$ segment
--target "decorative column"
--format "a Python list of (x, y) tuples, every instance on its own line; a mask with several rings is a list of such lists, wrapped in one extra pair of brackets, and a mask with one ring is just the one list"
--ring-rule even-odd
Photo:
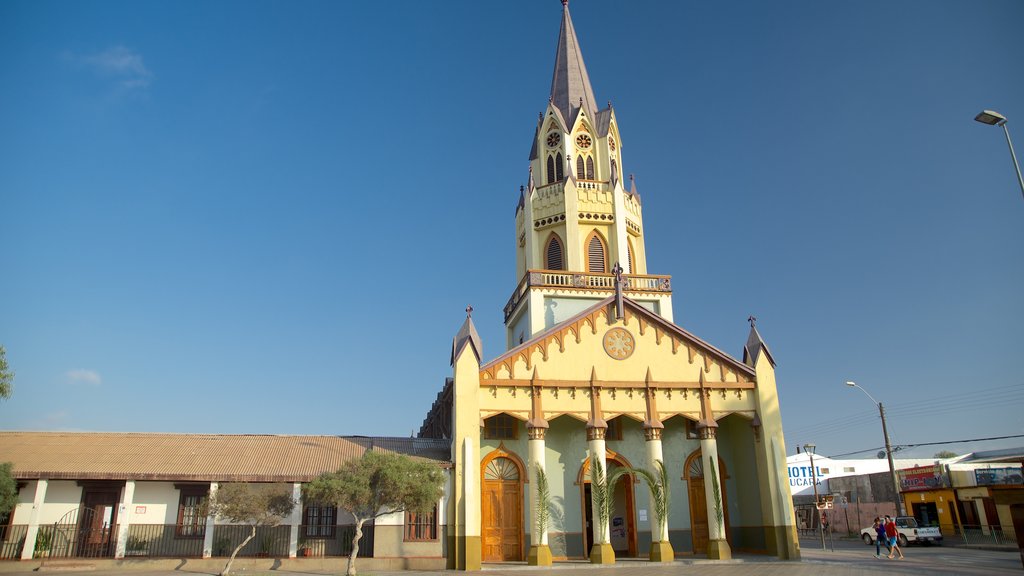
[[(548, 521), (550, 515), (548, 499), (541, 500), (540, 495), (541, 483), (537, 477), (546, 472), (545, 455), (545, 437), (549, 424), (543, 417), (541, 405), (541, 387), (537, 385), (537, 371), (535, 367), (531, 384), (532, 398), (531, 418), (527, 421), (528, 441), (528, 475), (531, 488), (529, 489), (530, 517), (533, 521), (531, 528), (531, 545), (527, 560), (529, 565), (548, 566), (552, 564), (552, 557), (548, 541)], [(543, 512), (544, 523), (539, 519)], [(544, 482), (546, 489), (546, 478)]]
[(453, 477), (450, 514), (448, 518), (449, 539), (448, 556), (448, 568), (463, 571), (480, 571), (482, 564), (481, 513), (480, 442), (479, 375), (482, 343), (471, 319), (472, 306), (468, 306), (466, 319), (453, 341), (451, 362), (453, 367), (452, 444)]
[(294, 482), (292, 488), (292, 500), (296, 503), (290, 515), (289, 522), (290, 527), (289, 534), (289, 558), (296, 558), (298, 553), (299, 532), (302, 523), (303, 513), (303, 508), (301, 494), (302, 483), (298, 482)]
[(115, 559), (123, 559), (126, 553), (126, 549), (130, 528), (135, 485), (135, 480), (127, 480), (125, 484), (117, 517), (119, 521), (116, 540), (115, 555)]
[[(214, 533), (216, 522), (216, 516), (211, 512), (207, 517), (204, 535), (203, 554), (202, 558), (211, 558), (213, 553)], [(211, 481), (209, 491), (209, 500), (215, 497), (219, 484)]]
[[(607, 486), (606, 436), (607, 423), (603, 418), (600, 402), (600, 388), (596, 386), (596, 370), (592, 369), (591, 384), (591, 417), (587, 424), (587, 437), (590, 454), (590, 472), (593, 478), (600, 482), (604, 482), (608, 491), (613, 490), (612, 486)], [(592, 480), (591, 493), (592, 519), (592, 548), (590, 552), (590, 563), (595, 564), (613, 564), (615, 560), (614, 551), (610, 543), (610, 528), (607, 521), (602, 521), (598, 512), (602, 504), (599, 500), (598, 490), (595, 491)], [(601, 475), (594, 478), (598, 470), (602, 471)]]
[(697, 426), (701, 447), (701, 455), (703, 459), (704, 485), (707, 508), (709, 532), (707, 555), (708, 559), (731, 559), (731, 551), (725, 532), (724, 516), (725, 512), (722, 496), (724, 486), (721, 481), (716, 437), (718, 426), (710, 406), (710, 390), (704, 387), (703, 370), (700, 375), (702, 411), (702, 417)]
[(29, 521), (24, 544), (21, 554), (21, 560), (30, 560), (33, 558), (39, 527), (39, 520), (44, 502), (48, 484), (48, 480), (44, 479), (38, 479), (36, 483), (32, 509), (30, 514)]
[[(644, 433), (646, 442), (648, 469), (659, 481), (661, 477), (656, 462), (665, 465), (663, 456), (662, 437), (664, 426), (658, 417), (656, 402), (657, 389), (652, 386), (651, 372), (648, 368), (646, 379), (646, 395), (647, 417), (643, 424)], [(649, 554), (650, 560), (656, 562), (674, 562), (674, 551), (669, 540), (668, 527), (668, 518), (663, 518), (658, 514), (655, 492), (650, 491), (651, 527), (651, 544)], [(663, 497), (668, 498), (668, 487), (662, 486)]]

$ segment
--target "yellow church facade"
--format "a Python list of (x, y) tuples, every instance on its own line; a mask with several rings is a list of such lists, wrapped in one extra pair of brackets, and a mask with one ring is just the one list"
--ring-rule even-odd
[[(550, 100), (536, 124), (530, 155), (530, 173), (515, 213), (517, 283), (505, 307), (506, 352), (487, 361), (470, 312), (452, 344), (452, 375), (426, 417), (420, 435), (451, 440), (452, 480), (448, 498), (446, 551), (449, 568), (474, 570), (486, 562), (523, 561), (544, 566), (557, 559), (586, 558), (595, 563), (609, 563), (620, 557), (646, 557), (664, 562), (688, 553), (726, 560), (736, 551), (765, 553), (788, 559), (799, 558), (773, 360), (752, 319), (742, 359), (735, 358), (673, 323), (670, 276), (648, 274), (641, 198), (631, 177), (627, 188), (623, 178), (623, 141), (613, 107), (598, 109), (567, 4), (564, 0)], [(657, 477), (662, 466), (667, 476), (668, 507), (664, 511), (640, 469)]]

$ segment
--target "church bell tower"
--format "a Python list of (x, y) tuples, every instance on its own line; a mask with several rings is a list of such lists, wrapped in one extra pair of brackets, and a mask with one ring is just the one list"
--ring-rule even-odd
[(620, 267), (626, 296), (672, 322), (671, 277), (648, 274), (641, 199), (631, 176), (627, 188), (623, 180), (623, 143), (613, 106), (598, 109), (566, 0), (562, 0), (562, 16), (548, 106), (538, 119), (531, 149), (529, 179), (516, 207), (516, 269), (517, 285), (504, 310), (508, 349), (512, 348), (611, 295), (615, 291), (616, 272)]

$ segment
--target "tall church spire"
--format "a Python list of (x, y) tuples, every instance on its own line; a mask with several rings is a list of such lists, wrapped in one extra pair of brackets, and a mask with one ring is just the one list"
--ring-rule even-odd
[(551, 101), (558, 108), (566, 122), (571, 125), (581, 104), (589, 117), (593, 118), (597, 110), (596, 102), (568, 8), (568, 0), (562, 0), (563, 8), (563, 15), (556, 52), (556, 56), (551, 88)]

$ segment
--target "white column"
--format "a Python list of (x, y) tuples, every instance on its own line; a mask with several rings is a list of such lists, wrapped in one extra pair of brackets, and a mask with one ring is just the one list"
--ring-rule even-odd
[(21, 560), (32, 560), (39, 527), (39, 519), (47, 490), (48, 482), (46, 479), (39, 479), (36, 483), (32, 509), (30, 515), (24, 546), (21, 553)]
[(121, 559), (125, 558), (127, 540), (129, 535), (135, 486), (135, 481), (127, 480), (122, 495), (122, 500), (119, 505), (118, 516), (119, 523), (118, 530), (115, 553), (115, 559)]
[[(607, 466), (606, 455), (605, 428), (589, 428), (588, 433), (588, 444), (591, 460), (591, 470), (593, 471), (597, 462), (600, 462), (601, 468), (604, 472), (604, 479), (607, 480)], [(596, 502), (596, 491), (591, 489), (591, 503), (593, 514), (592, 538), (594, 544), (610, 544), (610, 528), (607, 523), (602, 523), (598, 517), (598, 506)], [(614, 489), (610, 485), (609, 490)]]
[(303, 516), (303, 508), (301, 498), (301, 488), (302, 484), (298, 482), (293, 483), (292, 498), (295, 504), (289, 519), (290, 528), (289, 547), (289, 558), (293, 558), (297, 557), (299, 532)]
[(545, 451), (545, 444), (544, 433), (547, 428), (533, 428), (529, 430), (530, 436), (528, 443), (528, 475), (531, 487), (529, 491), (530, 512), (529, 516), (531, 520), (531, 545), (536, 546), (548, 546), (548, 537), (547, 530), (537, 531), (536, 517), (539, 506), (537, 487), (537, 468), (546, 471), (544, 455)]
[[(657, 475), (658, 473), (655, 462), (661, 462), (664, 467), (663, 450), (660, 428), (647, 428), (645, 431), (647, 454), (648, 468), (653, 474)], [(669, 541), (667, 519), (663, 519), (659, 517), (654, 504), (654, 496), (651, 492), (650, 497), (651, 519), (652, 517), (651, 532), (652, 542), (656, 542)]]
[(466, 438), (464, 442), (463, 467), (463, 494), (467, 501), (465, 507), (465, 537), (479, 537), (481, 532), (480, 505), (480, 492), (476, 485), (475, 472), (480, 465), (474, 454), (473, 444), (470, 438)]
[[(713, 432), (709, 434), (703, 434), (701, 441), (701, 455), (703, 459), (704, 483), (708, 517), (709, 535), (709, 540), (725, 540), (724, 531), (724, 510), (721, 495), (724, 488), (718, 467), (718, 460), (717, 441)], [(720, 520), (716, 511), (720, 511), (722, 516)], [(716, 484), (718, 491), (716, 495)]]
[[(214, 532), (216, 523), (214, 514), (211, 513), (207, 516), (203, 548), (203, 558), (212, 558), (214, 536)], [(218, 482), (211, 482), (209, 490), (209, 498), (212, 499), (215, 497), (218, 486)]]

